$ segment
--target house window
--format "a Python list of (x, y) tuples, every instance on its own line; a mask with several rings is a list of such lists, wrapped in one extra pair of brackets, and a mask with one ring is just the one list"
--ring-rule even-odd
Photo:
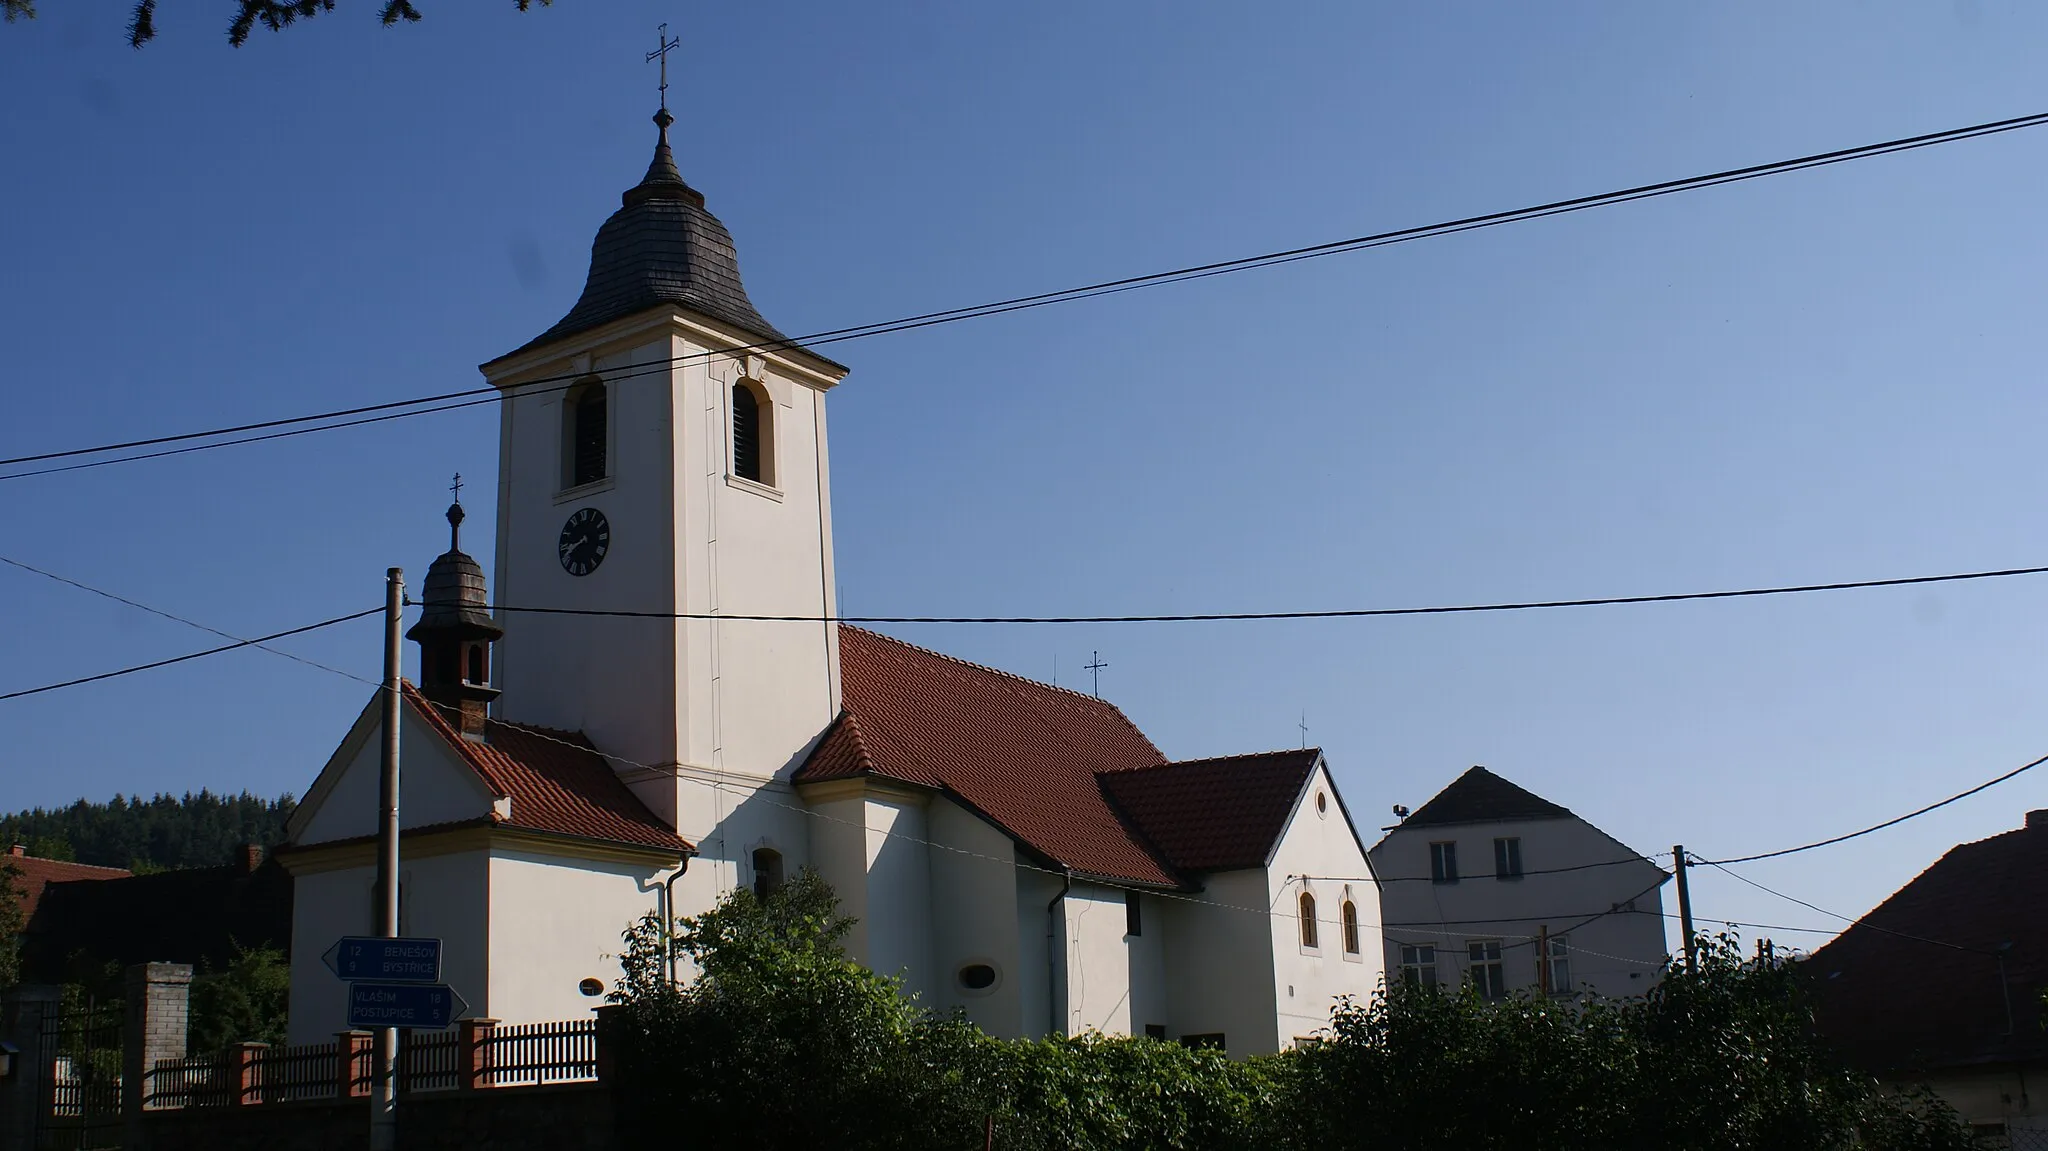
[(961, 967), (955, 975), (960, 987), (964, 990), (972, 992), (984, 992), (993, 988), (998, 981), (999, 973), (993, 965), (985, 963), (973, 963)]
[(1316, 918), (1316, 901), (1311, 893), (1303, 891), (1298, 898), (1298, 906), (1300, 925), (1300, 941), (1303, 948), (1313, 949), (1318, 947), (1318, 936)]
[(1506, 993), (1501, 941), (1497, 940), (1468, 941), (1469, 979), (1482, 998), (1499, 999)]
[(1430, 844), (1432, 880), (1437, 883), (1458, 883), (1456, 842), (1434, 842)]
[(606, 384), (593, 379), (577, 386), (565, 395), (563, 429), (564, 487), (574, 487), (599, 481), (608, 476), (608, 401)]
[(1519, 838), (1515, 837), (1493, 839), (1497, 880), (1518, 879), (1523, 876), (1523, 869)]
[(1573, 989), (1570, 967), (1568, 936), (1554, 935), (1547, 938), (1547, 954), (1541, 959), (1547, 966), (1547, 987), (1550, 994), (1557, 995), (1569, 994)]
[(740, 478), (765, 484), (772, 484), (772, 405), (751, 381), (742, 380), (732, 385), (732, 398), (733, 474)]
[(1360, 955), (1360, 938), (1356, 905), (1352, 900), (1345, 899), (1340, 906), (1343, 950), (1348, 955)]
[(1147, 1039), (1162, 1040), (1167, 1039), (1167, 1030), (1164, 1024), (1145, 1024), (1144, 1033)]
[(1126, 913), (1126, 937), (1142, 936), (1141, 897), (1139, 892), (1127, 890), (1124, 898)]
[(481, 644), (470, 645), (468, 652), (468, 682), (478, 684), (487, 682), (485, 655), (485, 646)]
[(760, 848), (753, 851), (751, 858), (754, 873), (753, 884), (753, 893), (758, 900), (765, 901), (781, 888), (783, 881), (783, 860), (779, 852), (769, 848)]
[(1438, 985), (1436, 949), (1433, 945), (1404, 945), (1400, 947), (1400, 971), (1403, 981), (1412, 985), (1434, 987)]

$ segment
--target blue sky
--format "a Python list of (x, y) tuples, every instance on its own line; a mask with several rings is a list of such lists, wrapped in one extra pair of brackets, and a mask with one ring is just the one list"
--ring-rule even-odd
[[(157, 44), (129, 51), (118, 5), (46, 5), (42, 20), (0, 28), (5, 261), (0, 297), (5, 456), (457, 389), (564, 313), (580, 289), (591, 236), (648, 156), (656, 22), (683, 37), (671, 74), (678, 164), (735, 234), (754, 301), (775, 325), (798, 333), (1497, 209), (2048, 109), (2048, 11), (2012, 2), (1668, 5), (940, 5), (561, 3), (531, 12), (434, 0), (422, 25), (382, 30), (367, 0), (234, 51), (223, 40), (230, 3), (165, 5)], [(1594, 212), (833, 347), (854, 373), (831, 399), (837, 570), (852, 614), (1093, 614), (1391, 606), (1694, 590), (2037, 565), (2038, 336), (2048, 129)], [(1377, 621), (895, 631), (965, 658), (1071, 683), (1100, 649), (1104, 691), (1175, 757), (1292, 746), (1303, 713), (1366, 832), (1478, 762), (1570, 807), (1636, 848), (1744, 855), (1873, 823), (2048, 753), (2037, 697), (2041, 578), (1769, 600)], [(463, 471), (480, 506), (496, 464), (495, 418), (481, 409), (0, 485), (7, 555), (247, 635), (376, 605), (385, 566), (420, 572), (442, 546), (448, 474)], [(0, 705), (0, 809), (163, 789), (302, 790), (367, 697), (362, 685), (253, 651)], [(0, 692), (209, 646), (212, 637), (1, 567)], [(2009, 829), (2048, 798), (2048, 771), (1880, 835), (1748, 871), (1823, 908), (1859, 914), (1956, 843)], [(1702, 916), (1824, 927), (1828, 919), (1707, 872), (1694, 886)], [(368, 677), (378, 670), (376, 624), (365, 620), (288, 646)], [(489, 557), (489, 515), (473, 515), (465, 543)]]

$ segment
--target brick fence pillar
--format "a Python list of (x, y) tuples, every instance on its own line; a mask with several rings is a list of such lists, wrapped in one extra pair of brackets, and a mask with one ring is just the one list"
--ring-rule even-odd
[(458, 1085), (463, 1091), (492, 1086), (492, 1075), (496, 1062), (492, 1039), (499, 1020), (484, 1018), (458, 1021), (459, 1060)]
[(125, 977), (122, 1096), (127, 1148), (145, 1147), (142, 1123), (149, 1071), (160, 1061), (185, 1058), (187, 1051), (187, 1031), (189, 1019), (189, 991), (194, 969), (188, 964), (147, 963), (130, 966)]
[(35, 1129), (40, 1114), (49, 1104), (51, 1088), (51, 1067), (41, 1047), (44, 1021), (55, 1019), (61, 1011), (61, 989), (54, 985), (21, 985), (0, 994), (0, 1039), (14, 1046), (17, 1063), (13, 1080), (0, 1084), (0, 1147), (29, 1148), (35, 1146)]
[(623, 1007), (619, 1005), (606, 1005), (595, 1009), (596, 1023), (594, 1039), (596, 1072), (599, 1083), (614, 1086), (618, 1084), (619, 1029), (623, 1021)]
[(337, 1100), (369, 1095), (369, 1075), (374, 1039), (372, 1032), (360, 1030), (338, 1032), (336, 1039), (336, 1074), (335, 1093)]
[(242, 1106), (264, 1102), (262, 1057), (270, 1045), (261, 1042), (245, 1041), (231, 1045), (226, 1054), (226, 1064), (223, 1069), (231, 1095), (230, 1105)]

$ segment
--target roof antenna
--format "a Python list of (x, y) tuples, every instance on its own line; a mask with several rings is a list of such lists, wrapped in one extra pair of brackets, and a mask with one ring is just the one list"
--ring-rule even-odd
[(1093, 688), (1092, 693), (1095, 699), (1100, 699), (1099, 682), (1099, 674), (1100, 670), (1109, 666), (1106, 662), (1100, 660), (1099, 651), (1092, 651), (1091, 656), (1091, 662), (1083, 667), (1091, 671), (1093, 679)]

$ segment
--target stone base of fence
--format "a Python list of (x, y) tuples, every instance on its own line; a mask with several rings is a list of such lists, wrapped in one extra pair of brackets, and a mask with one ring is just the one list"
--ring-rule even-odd
[[(618, 1151), (612, 1088), (594, 1083), (421, 1093), (404, 1099), (399, 1112), (399, 1147), (406, 1151)], [(141, 1151), (330, 1151), (368, 1146), (369, 1101), (358, 1098), (237, 1107), (200, 1107), (146, 1112), (143, 1117)]]

